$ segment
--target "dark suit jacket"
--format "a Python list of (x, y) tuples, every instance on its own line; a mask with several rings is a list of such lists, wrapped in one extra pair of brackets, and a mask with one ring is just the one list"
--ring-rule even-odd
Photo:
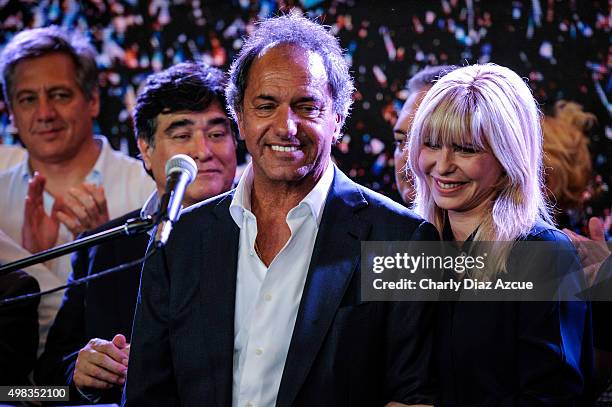
[[(38, 306), (40, 298), (26, 300), (0, 307), (0, 385), (30, 385), (28, 376), (35, 364), (39, 337), (38, 332)], [(0, 276), (0, 299), (4, 299), (39, 292), (40, 288), (36, 279), (23, 271), (19, 270)]]
[[(336, 169), (334, 180), (325, 205), (278, 393), (277, 406), (382, 406), (390, 399), (407, 403), (426, 403), (432, 401), (429, 383), (431, 343), (432, 307), (420, 303), (364, 302), (360, 300), (360, 244), (368, 240), (439, 240), (434, 226), (417, 218), (403, 207), (382, 196), (357, 185)], [(136, 314), (124, 401), (127, 406), (231, 406), (233, 365), (234, 315), (239, 229), (229, 214), (232, 192), (189, 208), (181, 217), (164, 251), (157, 253), (145, 264)]]
[[(51, 385), (71, 385), (70, 400), (81, 403), (87, 400), (82, 398), (72, 383), (72, 379), (78, 352), (82, 348), (93, 338), (111, 340), (115, 335), (120, 333), (130, 338), (140, 278), (141, 264), (108, 276), (66, 290), (63, 302), (55, 321), (50, 330), (45, 349), (38, 362), (35, 372), (36, 384)], [(72, 259), (73, 271), (68, 281), (88, 276), (118, 265), (139, 259), (144, 256), (149, 236), (145, 234), (133, 236), (123, 236), (106, 243), (76, 252)], [(84, 234), (89, 235), (123, 224), (130, 218), (139, 217), (140, 211), (136, 210)], [(112, 402), (119, 403), (121, 399), (121, 387), (102, 393), (102, 402)]]

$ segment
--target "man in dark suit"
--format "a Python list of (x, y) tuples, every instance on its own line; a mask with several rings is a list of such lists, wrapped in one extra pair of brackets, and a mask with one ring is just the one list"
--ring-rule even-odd
[[(164, 167), (168, 159), (176, 154), (188, 154), (198, 165), (198, 176), (187, 188), (183, 201), (184, 207), (229, 190), (232, 186), (236, 168), (235, 139), (225, 108), (223, 93), (226, 81), (221, 70), (190, 62), (177, 65), (150, 77), (138, 98), (134, 114), (138, 145), (147, 171), (154, 177), (158, 192), (152, 196), (142, 210), (129, 213), (102, 226), (89, 234), (124, 224), (128, 219), (155, 213), (159, 198), (165, 189), (166, 178)], [(71, 398), (73, 402), (120, 402), (130, 346), (127, 340), (130, 336), (140, 277), (140, 265), (119, 273), (68, 289), (60, 311), (51, 329), (44, 354), (40, 358), (35, 377), (38, 384), (72, 385)], [(73, 258), (72, 280), (95, 274), (112, 267), (144, 257), (149, 235), (123, 236), (111, 242), (78, 252)]]
[(182, 215), (167, 245), (145, 263), (135, 319), (124, 406), (382, 406), (393, 401), (408, 404), (432, 403), (429, 375), (432, 309), (420, 303), (364, 302), (361, 297), (359, 260), (362, 240), (438, 240), (434, 227), (396, 203), (352, 182), (330, 161), (332, 143), (336, 142), (350, 107), (353, 83), (337, 40), (324, 27), (294, 14), (262, 21), (245, 42), (230, 71), (230, 83), (226, 91), (229, 106), (252, 159), (235, 190), (189, 208)]

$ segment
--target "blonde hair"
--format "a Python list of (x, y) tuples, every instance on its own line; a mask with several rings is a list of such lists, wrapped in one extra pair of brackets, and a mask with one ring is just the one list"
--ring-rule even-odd
[[(481, 223), (473, 240), (483, 241), (510, 242), (528, 234), (536, 221), (552, 222), (545, 196), (542, 192), (543, 183), (542, 170), (542, 137), (539, 111), (530, 90), (523, 80), (512, 70), (493, 64), (467, 66), (457, 69), (444, 76), (428, 91), (417, 112), (411, 129), (408, 162), (415, 175), (416, 196), (414, 210), (442, 231), (447, 213), (435, 204), (424, 173), (419, 169), (418, 158), (425, 142), (443, 145), (462, 144), (473, 145), (476, 149), (490, 151), (500, 163), (504, 172), (499, 181), (490, 208)], [(504, 270), (511, 246), (506, 244), (496, 254), (496, 270)]]
[(549, 193), (553, 196), (557, 206), (563, 209), (579, 207), (582, 201), (582, 197), (591, 174), (591, 159), (588, 148), (588, 140), (584, 133), (590, 129), (596, 122), (595, 115), (583, 111), (581, 106), (577, 103), (560, 100), (555, 104), (554, 116), (545, 116), (542, 121), (542, 125), (544, 140), (544, 162), (547, 179), (547, 186)]

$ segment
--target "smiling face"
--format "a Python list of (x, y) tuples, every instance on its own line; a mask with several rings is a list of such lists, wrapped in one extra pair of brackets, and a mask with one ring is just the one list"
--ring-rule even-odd
[(218, 102), (214, 102), (205, 110), (201, 112), (184, 111), (158, 115), (156, 130), (154, 137), (155, 145), (151, 147), (142, 137), (137, 140), (146, 168), (152, 171), (160, 197), (164, 192), (166, 183), (165, 166), (167, 161), (176, 154), (187, 154), (197, 163), (198, 174), (195, 180), (188, 186), (183, 199), (183, 205), (187, 206), (229, 190), (232, 186), (236, 168), (235, 140), (230, 128), (229, 120)]
[(422, 101), (427, 92), (432, 87), (428, 86), (423, 89), (410, 93), (403, 106), (393, 130), (395, 143), (394, 157), (395, 169), (395, 179), (398, 190), (402, 199), (406, 203), (410, 203), (414, 198), (415, 191), (412, 182), (407, 176), (411, 176), (406, 171), (407, 153), (406, 149), (408, 136), (410, 132), (411, 126), (418, 107)]
[(340, 117), (333, 112), (327, 77), (322, 58), (317, 54), (303, 49), (296, 45), (284, 44), (268, 50), (254, 61), (249, 71), (242, 108), (242, 112), (238, 113), (238, 125), (252, 159), (255, 182), (271, 184), (280, 183), (312, 187), (321, 176), (329, 162), (332, 143), (339, 134), (340, 126)]
[(493, 154), (485, 150), (479, 151), (470, 145), (438, 145), (426, 141), (419, 152), (418, 161), (419, 169), (425, 176), (427, 185), (437, 206), (449, 211), (449, 216), (455, 213), (468, 213), (480, 219), (484, 216), (484, 212), (490, 209), (490, 205), (497, 191), (497, 185), (503, 173), (502, 167)]
[(13, 124), (18, 130), (20, 138), (27, 148), (32, 159), (52, 163), (60, 163), (76, 157), (86, 144), (93, 141), (93, 120), (99, 113), (99, 101), (97, 93), (89, 100), (78, 86), (76, 80), (76, 72), (74, 63), (68, 55), (61, 53), (55, 53), (38, 57), (25, 59), (15, 66), (11, 106), (11, 117)]

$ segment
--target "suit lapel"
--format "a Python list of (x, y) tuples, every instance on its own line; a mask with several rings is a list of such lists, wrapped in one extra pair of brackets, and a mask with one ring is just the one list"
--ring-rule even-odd
[[(126, 332), (131, 334), (134, 312), (136, 308), (137, 294), (125, 300), (111, 301), (117, 309), (116, 315), (120, 315), (121, 321), (121, 325)], [(126, 288), (125, 292), (138, 293), (139, 289), (142, 264), (141, 262), (139, 265), (130, 270), (120, 273), (116, 277), (120, 278), (121, 282)], [(132, 237), (132, 240), (128, 241), (126, 240), (124, 248), (128, 248), (132, 253), (132, 249), (139, 250), (142, 256), (146, 250), (149, 239), (148, 234), (143, 234)], [(113, 263), (118, 264), (133, 260), (133, 255), (128, 258), (121, 258), (121, 262)], [(116, 251), (112, 250), (113, 256), (116, 256)], [(131, 312), (124, 312), (128, 310)], [(114, 292), (112, 290), (108, 292)], [(114, 283), (117, 284), (116, 280)]]
[(276, 406), (283, 407), (292, 405), (320, 349), (360, 258), (361, 240), (365, 240), (371, 225), (355, 215), (357, 210), (368, 204), (355, 184), (335, 167), (335, 176), (328, 196), (314, 248), (291, 342), (282, 377)]
[(229, 214), (229, 207), (233, 194), (229, 194), (212, 210), (216, 216), (215, 225), (202, 225), (201, 230), (203, 243), (201, 261), (202, 267), (202, 277), (200, 281), (202, 312), (204, 323), (204, 349), (210, 355), (211, 365), (204, 373), (213, 376), (217, 402), (217, 406), (223, 407), (231, 405), (232, 399), (234, 328), (234, 312), (239, 234), (239, 229)]

